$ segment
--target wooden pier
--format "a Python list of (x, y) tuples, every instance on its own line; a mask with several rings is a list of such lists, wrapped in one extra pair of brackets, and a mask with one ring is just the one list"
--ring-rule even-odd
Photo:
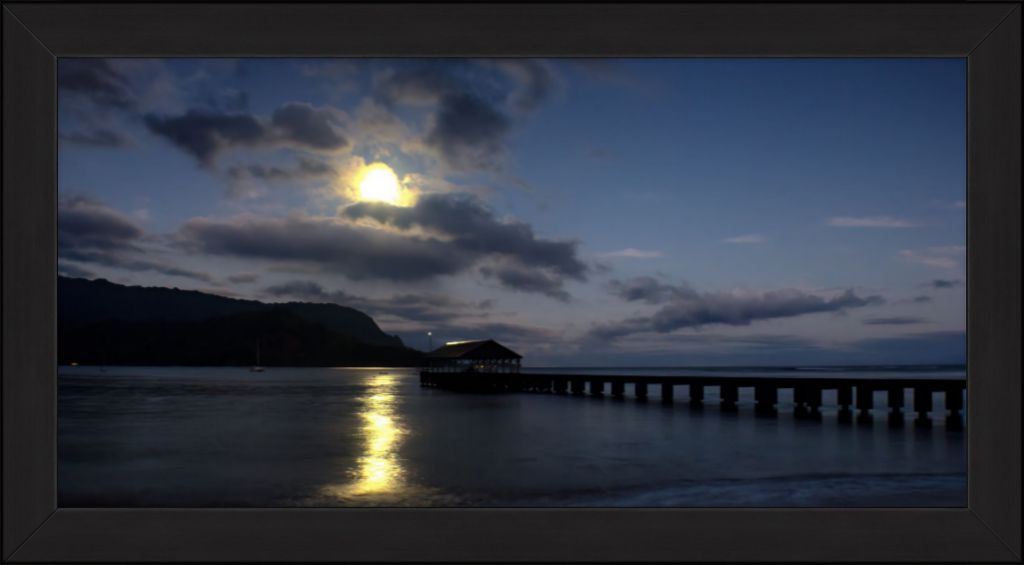
[[(740, 390), (752, 390), (754, 414), (773, 417), (779, 413), (779, 390), (791, 390), (793, 415), (800, 419), (821, 419), (824, 391), (835, 391), (834, 409), (840, 422), (852, 422), (856, 411), (856, 420), (861, 423), (871, 423), (875, 414), (884, 413), (891, 425), (900, 425), (904, 420), (906, 391), (911, 390), (916, 423), (926, 426), (930, 424), (934, 395), (938, 394), (943, 398), (948, 428), (956, 429), (962, 425), (966, 379), (912, 378), (867, 379), (860, 378), (724, 376), (720, 375), (652, 376), (512, 373), (475, 372), (471, 371), (447, 372), (424, 370), (421, 374), (421, 386), (453, 390), (484, 392), (525, 392), (583, 396), (604, 396), (608, 390), (612, 398), (623, 399), (627, 396), (627, 385), (637, 401), (647, 402), (651, 390), (659, 390), (661, 404), (674, 404), (677, 389), (685, 391), (690, 407), (699, 408), (716, 401), (721, 411), (735, 412), (740, 410)], [(885, 403), (875, 407), (876, 393), (884, 393)], [(717, 390), (717, 398), (704, 396), (709, 389)]]

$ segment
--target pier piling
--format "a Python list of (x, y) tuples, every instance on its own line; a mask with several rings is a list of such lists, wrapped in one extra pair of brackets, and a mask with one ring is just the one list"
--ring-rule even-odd
[(914, 410), (917, 414), (917, 424), (930, 424), (929, 412), (933, 411), (933, 398), (932, 389), (925, 387), (919, 387), (914, 389)]
[(945, 396), (945, 404), (948, 416), (953, 417), (959, 417), (962, 409), (962, 391), (958, 388), (947, 388)]
[(691, 407), (698, 408), (703, 406), (704, 394), (704, 386), (697, 384), (689, 384), (689, 403)]
[(896, 387), (888, 389), (888, 404), (891, 415), (902, 417), (902, 410), (904, 406), (905, 392), (902, 387)]
[(670, 404), (673, 402), (674, 392), (674, 386), (670, 383), (662, 383), (661, 388), (661, 398), (662, 402), (666, 404)]
[(597, 397), (603, 396), (606, 382), (611, 384), (611, 393), (617, 400), (625, 397), (627, 387), (631, 386), (638, 401), (647, 400), (651, 386), (660, 387), (661, 402), (672, 405), (676, 386), (688, 386), (690, 408), (696, 411), (702, 409), (706, 386), (717, 387), (721, 412), (738, 412), (739, 389), (753, 390), (754, 410), (758, 415), (775, 416), (779, 412), (779, 389), (792, 390), (795, 417), (821, 419), (825, 391), (836, 391), (835, 402), (838, 422), (852, 422), (854, 410), (858, 413), (857, 421), (868, 425), (872, 423), (872, 411), (875, 407), (875, 392), (885, 392), (890, 424), (903, 425), (904, 411), (910, 409), (906, 395), (909, 388), (913, 392), (912, 406), (919, 426), (930, 427), (934, 393), (942, 393), (946, 412), (946, 430), (962, 430), (965, 405), (966, 380), (960, 379), (928, 378), (915, 377), (864, 380), (856, 378), (687, 375), (672, 377), (663, 375), (565, 374), (459, 371), (444, 371), (425, 369), (420, 373), (420, 386), (432, 388), (462, 390), (469, 392), (510, 392), (584, 395), (588, 392)]
[(807, 399), (807, 389), (803, 386), (796, 386), (793, 390), (794, 418), (806, 418), (808, 414)]
[(738, 387), (734, 385), (724, 384), (720, 386), (720, 406), (722, 411), (737, 411), (738, 393)]
[(808, 409), (808, 416), (813, 419), (821, 419), (821, 414), (820, 409), (822, 405), (822, 388), (812, 385), (806, 388), (805, 397)]
[(856, 388), (856, 407), (859, 411), (858, 420), (863, 423), (870, 423), (871, 419), (870, 411), (873, 407), (873, 396), (874, 390), (866, 384), (858, 384)]
[(963, 407), (963, 401), (962, 390), (959, 388), (947, 388), (945, 392), (945, 404), (947, 412), (946, 424), (947, 428), (958, 429), (962, 428), (962, 418), (961, 411)]
[(773, 415), (777, 414), (776, 405), (778, 401), (778, 390), (775, 386), (759, 386), (755, 387), (755, 410), (758, 414), (765, 415)]
[(572, 394), (577, 395), (583, 395), (585, 391), (585, 381), (580, 379), (574, 379), (571, 383), (571, 388)]
[(839, 408), (838, 415), (839, 422), (848, 422), (852, 421), (852, 412), (851, 407), (853, 403), (853, 387), (847, 385), (837, 387), (837, 404)]
[(621, 398), (624, 396), (625, 388), (625, 383), (622, 381), (611, 381), (611, 391), (613, 396), (617, 398)]

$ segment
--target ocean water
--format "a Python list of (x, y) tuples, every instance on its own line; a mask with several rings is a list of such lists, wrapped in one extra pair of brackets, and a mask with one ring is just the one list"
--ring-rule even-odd
[[(652, 387), (650, 402), (636, 402), (628, 386), (626, 399), (529, 394), (472, 394), (420, 388), (416, 370), (391, 368), (269, 368), (262, 374), (242, 368), (111, 367), (63, 367), (59, 368), (58, 471), (59, 505), (71, 507), (341, 507), (363, 506), (540, 507), (959, 507), (966, 506), (966, 447), (964, 431), (946, 427), (942, 402), (937, 394), (931, 427), (915, 426), (909, 413), (904, 426), (890, 427), (882, 410), (872, 425), (838, 423), (833, 405), (834, 394), (825, 393), (822, 421), (793, 419), (788, 391), (780, 391), (778, 418), (755, 417), (751, 392), (742, 390), (738, 414), (718, 411), (716, 389), (708, 388), (704, 410), (690, 408), (681, 389), (670, 407), (657, 402), (658, 387)], [(963, 377), (962, 367), (746, 368), (574, 369), (584, 373), (788, 375), (882, 377)], [(886, 406), (880, 392), (875, 407)]]

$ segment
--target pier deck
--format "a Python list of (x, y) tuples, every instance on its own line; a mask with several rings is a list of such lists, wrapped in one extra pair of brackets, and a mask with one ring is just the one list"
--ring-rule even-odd
[[(613, 398), (626, 398), (628, 385), (632, 396), (639, 401), (647, 401), (651, 391), (657, 391), (662, 403), (673, 403), (676, 397), (676, 389), (682, 387), (691, 406), (701, 407), (715, 399), (723, 412), (739, 410), (740, 390), (753, 390), (754, 412), (760, 415), (775, 415), (778, 411), (780, 390), (792, 390), (792, 409), (797, 418), (820, 419), (824, 392), (835, 391), (835, 400), (829, 405), (837, 409), (839, 421), (852, 421), (855, 409), (859, 422), (870, 422), (874, 411), (886, 410), (891, 424), (902, 422), (905, 408), (916, 413), (918, 423), (926, 425), (931, 421), (929, 415), (934, 409), (934, 394), (940, 394), (946, 414), (947, 427), (958, 428), (962, 422), (966, 379), (920, 378), (860, 378), (840, 377), (684, 375), (676, 376), (553, 374), (523, 373), (442, 372), (425, 370), (421, 372), (421, 386), (443, 389), (484, 392), (523, 392), (602, 396), (609, 393)], [(876, 406), (876, 393), (883, 393), (884, 402)], [(912, 406), (906, 406), (907, 390), (912, 395)], [(717, 399), (705, 393), (710, 389), (717, 391)]]

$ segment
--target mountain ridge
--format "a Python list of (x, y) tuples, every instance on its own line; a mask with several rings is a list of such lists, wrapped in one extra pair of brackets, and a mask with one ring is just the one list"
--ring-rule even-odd
[(385, 333), (370, 316), (354, 308), (335, 304), (303, 302), (267, 303), (175, 288), (120, 285), (107, 280), (58, 277), (58, 359), (61, 364), (138, 365), (252, 365), (259, 349), (261, 364), (304, 366), (377, 365), (412, 365), (417, 363), (421, 352), (406, 347), (399, 337)]

